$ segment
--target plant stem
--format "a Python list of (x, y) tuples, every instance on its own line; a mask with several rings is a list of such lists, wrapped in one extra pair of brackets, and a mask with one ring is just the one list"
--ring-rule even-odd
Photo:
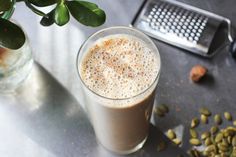
[(48, 15), (43, 12), (39, 10), (31, 4), (28, 0), (24, 0), (25, 3), (27, 7), (33, 11), (35, 13), (40, 16), (43, 16), (48, 18)]
[(59, 0), (58, 3), (59, 4), (64, 4), (65, 2), (65, 0)]

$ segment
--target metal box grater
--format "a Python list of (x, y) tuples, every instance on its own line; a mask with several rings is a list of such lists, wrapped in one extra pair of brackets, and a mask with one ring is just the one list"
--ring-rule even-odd
[[(173, 45), (184, 49), (203, 56), (209, 57), (213, 56), (217, 48), (224, 42), (217, 40), (222, 38), (222, 33), (219, 33), (219, 28), (224, 21), (230, 25), (230, 21), (223, 17), (201, 9), (179, 2), (171, 0), (146, 0), (141, 7), (132, 23), (132, 26), (143, 31), (150, 36)], [(218, 38), (216, 41), (214, 38)]]

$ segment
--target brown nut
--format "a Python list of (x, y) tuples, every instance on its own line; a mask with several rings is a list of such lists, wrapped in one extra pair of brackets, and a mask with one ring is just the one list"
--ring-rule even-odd
[(201, 78), (205, 76), (207, 72), (207, 70), (204, 66), (200, 65), (196, 65), (193, 67), (192, 68), (190, 72), (190, 76), (189, 76), (192, 81), (194, 82), (198, 82)]

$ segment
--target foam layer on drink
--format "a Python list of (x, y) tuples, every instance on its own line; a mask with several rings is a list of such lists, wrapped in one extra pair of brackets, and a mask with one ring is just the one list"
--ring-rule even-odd
[(100, 39), (95, 42), (87, 51), (88, 51), (83, 58), (80, 67), (79, 71), (82, 79), (89, 89), (102, 96), (109, 98), (120, 99), (129, 98), (137, 95), (141, 93), (149, 87), (156, 79), (160, 69), (160, 59), (158, 55), (152, 50), (142, 41), (135, 37), (130, 35), (119, 34), (117, 35), (111, 35)]

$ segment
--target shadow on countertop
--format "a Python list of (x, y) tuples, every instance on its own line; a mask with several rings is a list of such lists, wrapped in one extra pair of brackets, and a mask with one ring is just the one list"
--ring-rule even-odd
[[(88, 156), (89, 157), (106, 157), (119, 156), (108, 151), (98, 144), (97, 144), (95, 135), (87, 117), (84, 111), (75, 98), (55, 79), (41, 66), (35, 62), (31, 75), (21, 88), (13, 95), (5, 95), (0, 96), (0, 99), (5, 105), (0, 108), (4, 110), (10, 118), (14, 119), (16, 128), (33, 141), (40, 147), (44, 148), (53, 154), (58, 157), (77, 157), (79, 156), (84, 157)], [(176, 156), (179, 154), (185, 155), (182, 150), (170, 143), (170, 142), (159, 129), (152, 125), (151, 124), (150, 135), (144, 147), (139, 151), (127, 156), (144, 157), (160, 156), (169, 157)], [(157, 146), (160, 141), (165, 141), (168, 143), (168, 147), (165, 151), (157, 152)], [(34, 152), (38, 154), (41, 152)]]

